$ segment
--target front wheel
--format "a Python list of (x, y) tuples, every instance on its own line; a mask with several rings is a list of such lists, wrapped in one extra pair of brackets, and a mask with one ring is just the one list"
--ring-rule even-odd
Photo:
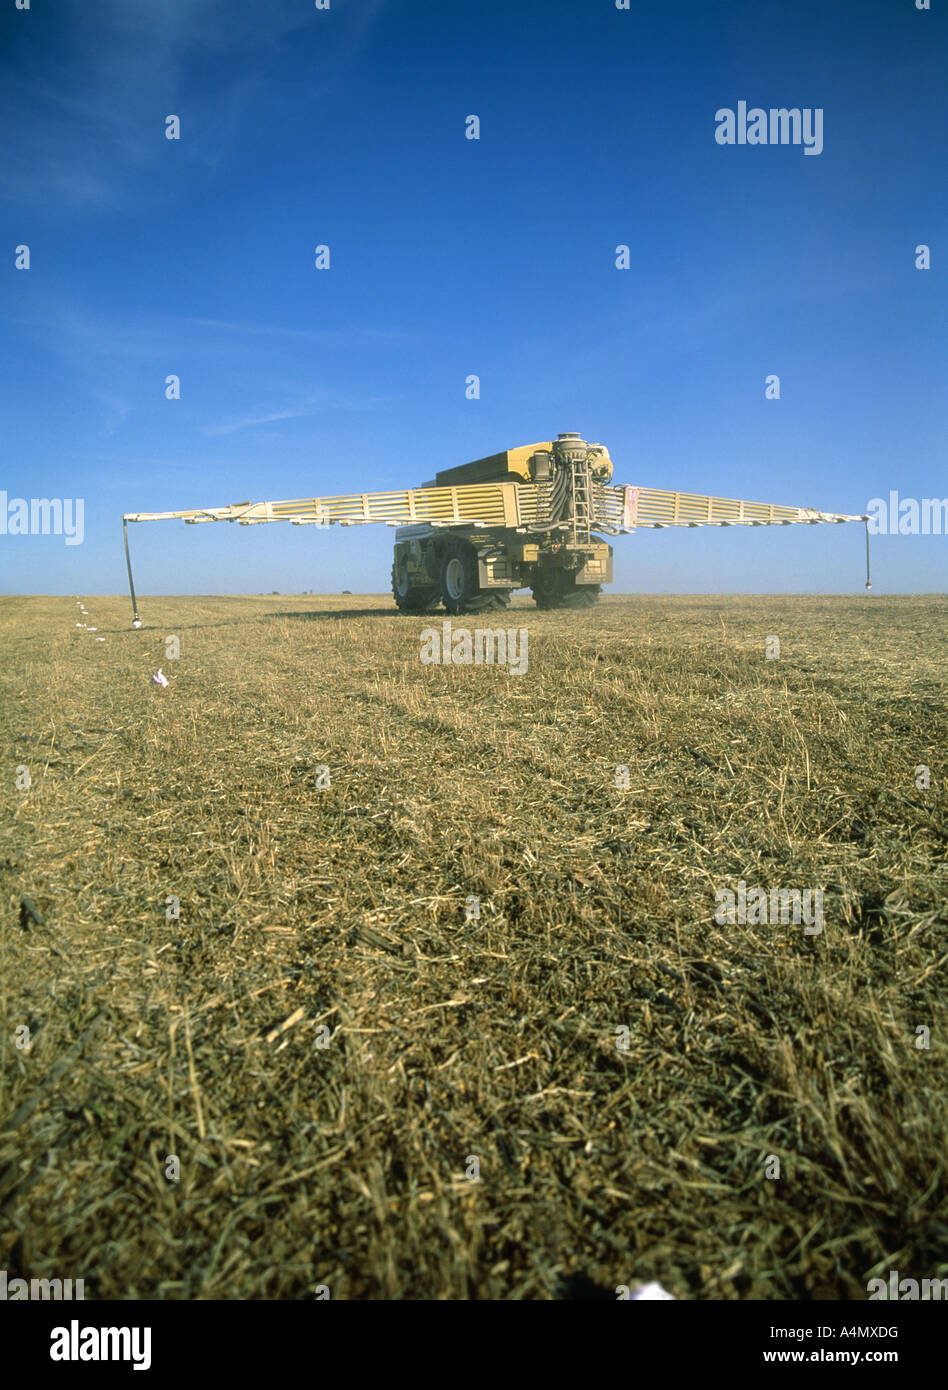
[(427, 612), (437, 605), (439, 594), (438, 585), (413, 586), (409, 583), (407, 570), (396, 562), (392, 569), (392, 592), (398, 609), (405, 613)]

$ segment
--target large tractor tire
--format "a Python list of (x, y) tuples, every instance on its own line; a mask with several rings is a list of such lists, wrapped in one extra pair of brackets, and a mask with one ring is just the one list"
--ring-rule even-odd
[(482, 591), (469, 602), (465, 611), (472, 613), (476, 613), (505, 610), (509, 608), (511, 595), (508, 590)]
[(440, 561), (441, 599), (447, 612), (451, 614), (475, 613), (499, 610), (509, 606), (510, 594), (508, 590), (481, 590), (478, 585), (478, 569), (477, 554), (472, 544), (461, 537), (450, 537), (441, 551)]
[(532, 592), (538, 609), (545, 610), (566, 608), (571, 609), (591, 607), (598, 601), (601, 591), (601, 585), (578, 585), (570, 572), (560, 569), (539, 570), (532, 588)]
[(597, 603), (601, 593), (601, 585), (575, 585), (564, 594), (561, 606), (574, 609), (591, 607)]
[(410, 614), (428, 612), (438, 605), (440, 593), (439, 586), (434, 584), (423, 586), (411, 586), (408, 582), (407, 572), (395, 563), (392, 568), (392, 591), (398, 609), (402, 612)]

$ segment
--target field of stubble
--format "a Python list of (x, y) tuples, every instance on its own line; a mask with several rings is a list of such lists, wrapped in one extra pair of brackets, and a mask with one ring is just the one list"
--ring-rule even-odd
[[(127, 599), (87, 598), (89, 633), (72, 598), (0, 599), (0, 1265), (11, 1276), (85, 1278), (87, 1298), (273, 1298), (426, 1299), (614, 1298), (616, 1287), (656, 1279), (681, 1299), (862, 1299), (873, 1275), (948, 1276), (946, 1069), (946, 599), (606, 598), (592, 613), (540, 613), (524, 598), (505, 621), (529, 629), (529, 671), (421, 665), (419, 631), (432, 620), (398, 617), (388, 597), (145, 598), (143, 631), (130, 631)], [(738, 884), (823, 890), (825, 926), (716, 924), (714, 892)], [(167, 636), (180, 638), (180, 658), (165, 659)], [(776, 634), (782, 654), (768, 661), (764, 641)], [(169, 688), (148, 684), (161, 665)]]

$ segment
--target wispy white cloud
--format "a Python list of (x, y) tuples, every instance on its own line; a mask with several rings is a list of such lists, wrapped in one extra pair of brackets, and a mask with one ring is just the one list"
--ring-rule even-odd
[[(219, 436), (332, 411), (371, 411), (391, 405), (398, 397), (335, 387), (326, 365), (325, 343), (360, 342), (367, 335), (389, 336), (382, 330), (367, 329), (315, 331), (184, 317), (91, 312), (66, 303), (38, 301), (29, 320), (7, 317), (6, 322), (16, 331), (25, 331), (34, 344), (66, 366), (78, 393), (101, 406), (101, 425), (107, 435), (160, 399), (167, 373), (179, 374), (197, 429), (207, 436)], [(143, 380), (152, 383), (143, 399)], [(253, 341), (258, 333), (265, 336), (264, 344)], [(284, 336), (295, 342), (293, 348), (283, 342)], [(233, 409), (250, 401), (250, 408)]]
[[(172, 152), (181, 171), (197, 180), (216, 173), (237, 146), (242, 122), (264, 92), (273, 118), (301, 94), (281, 81), (280, 64), (291, 43), (324, 19), (322, 13), (296, 0), (268, 0), (267, 4), (237, 5), (230, 0), (80, 0), (58, 0), (53, 15), (22, 14), (21, 33), (0, 60), (0, 122), (6, 134), (0, 192), (19, 207), (62, 213), (142, 210), (166, 196), (164, 183), (153, 176)], [(334, 9), (320, 49), (322, 64), (306, 87), (306, 100), (328, 98), (368, 41), (387, 0), (341, 2)], [(186, 137), (171, 152), (164, 136), (164, 116), (181, 115)], [(201, 139), (186, 138), (199, 128)]]
[(361, 325), (353, 325), (343, 329), (303, 329), (282, 325), (227, 321), (203, 318), (189, 318), (183, 321), (197, 327), (243, 334), (295, 338), (309, 340), (315, 343), (365, 342), (430, 342), (435, 335), (396, 329), (384, 329)]
[(315, 413), (315, 409), (295, 408), (252, 413), (217, 425), (205, 427), (204, 433), (213, 436), (233, 434), (245, 429), (289, 419), (304, 417)]
[(263, 408), (243, 416), (214, 425), (204, 427), (203, 433), (209, 436), (230, 435), (246, 429), (290, 419), (304, 418), (331, 411), (368, 411), (388, 407), (398, 398), (391, 396), (369, 396), (337, 395), (326, 393), (307, 402), (280, 408), (267, 409)]

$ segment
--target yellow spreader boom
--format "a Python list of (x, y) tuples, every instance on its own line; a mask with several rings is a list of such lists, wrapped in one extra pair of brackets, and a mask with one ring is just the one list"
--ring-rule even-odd
[(352, 525), (374, 523), (401, 525), (417, 521), (447, 525), (468, 524), (506, 527), (521, 525), (516, 484), (480, 484), (465, 486), (342, 495), (333, 497), (232, 504), (224, 507), (156, 513), (130, 513), (123, 519), (132, 522), (183, 518), (184, 522), (229, 521), (244, 525), (283, 521), (299, 525)]
[(440, 473), (432, 483), (413, 489), (233, 504), (212, 508), (125, 513), (123, 524), (135, 626), (139, 626), (127, 539), (127, 523), (179, 519), (189, 524), (224, 521), (247, 525), (286, 521), (296, 525), (341, 526), (383, 523), (397, 528), (392, 588), (398, 608), (406, 612), (430, 611), (439, 601), (452, 613), (505, 607), (513, 589), (530, 586), (539, 608), (578, 607), (595, 601), (603, 584), (612, 580), (612, 548), (593, 533), (624, 534), (643, 528), (841, 523), (868, 519), (862, 516), (643, 487), (611, 485), (612, 463), (603, 445), (589, 445), (576, 434), (561, 434), (556, 441), (520, 447)]
[[(352, 525), (382, 522), (395, 527), (416, 522), (448, 526), (463, 525), (513, 527), (529, 525), (538, 520), (539, 489), (533, 484), (502, 483), (427, 488), (274, 501), (246, 502), (211, 508), (125, 514), (126, 523), (180, 519), (190, 524), (222, 520), (247, 525), (286, 521), (299, 525)], [(860, 516), (644, 487), (608, 486), (598, 489), (593, 520), (594, 527), (619, 534), (641, 527), (842, 523), (866, 519)]]

